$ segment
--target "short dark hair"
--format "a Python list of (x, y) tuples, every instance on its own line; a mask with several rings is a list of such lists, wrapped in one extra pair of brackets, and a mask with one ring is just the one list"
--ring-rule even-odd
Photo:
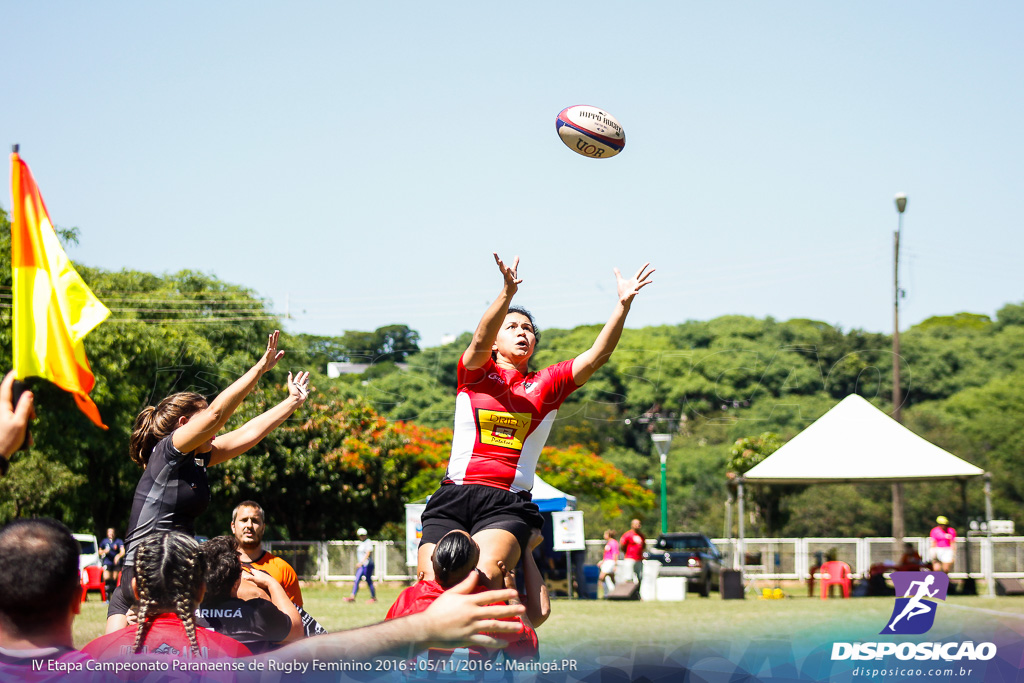
[(432, 564), (436, 582), (445, 590), (463, 581), (476, 566), (479, 560), (480, 550), (478, 545), (468, 534), (458, 531), (452, 531), (447, 534), (436, 544), (432, 558)]
[(234, 536), (222, 535), (209, 540), (200, 546), (200, 552), (204, 556), (206, 567), (204, 576), (207, 592), (207, 599), (222, 599), (230, 597), (236, 582), (240, 579), (242, 571), (241, 561), (238, 552), (238, 541)]
[(41, 632), (66, 618), (69, 608), (80, 599), (81, 589), (79, 570), (80, 546), (68, 528), (53, 518), (15, 520), (0, 530), (0, 626), (14, 634), (29, 635)]
[(236, 521), (237, 515), (239, 510), (244, 507), (248, 507), (256, 509), (258, 512), (262, 522), (265, 524), (266, 520), (265, 510), (256, 502), (251, 500), (247, 500), (237, 504), (233, 510), (231, 521), (233, 525)]

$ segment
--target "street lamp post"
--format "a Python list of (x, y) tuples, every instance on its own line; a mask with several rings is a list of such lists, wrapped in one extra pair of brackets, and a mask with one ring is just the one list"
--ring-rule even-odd
[(893, 345), (893, 417), (897, 422), (901, 422), (901, 409), (902, 397), (900, 383), (900, 372), (899, 355), (900, 351), (899, 338), (899, 301), (903, 294), (899, 286), (898, 272), (899, 254), (899, 247), (903, 215), (906, 209), (907, 201), (906, 194), (900, 193), (895, 196), (895, 202), (898, 213), (898, 227), (894, 234), (894, 322)]
[(666, 461), (672, 438), (672, 434), (661, 433), (656, 434), (652, 434), (652, 439), (659, 454), (660, 458), (661, 492), (661, 528), (662, 534), (667, 533), (668, 518), (667, 511)]
[[(899, 247), (903, 215), (906, 209), (907, 197), (905, 193), (900, 193), (895, 196), (895, 205), (898, 212), (898, 227), (894, 234), (894, 270), (893, 309), (894, 321), (893, 344), (893, 384), (892, 395), (893, 409), (892, 416), (898, 423), (902, 423), (901, 412), (902, 396), (900, 380), (899, 305), (899, 301), (903, 294), (898, 280)], [(902, 483), (893, 483), (892, 488), (892, 506), (893, 550), (894, 557), (898, 557), (902, 551), (902, 546), (905, 529)]]

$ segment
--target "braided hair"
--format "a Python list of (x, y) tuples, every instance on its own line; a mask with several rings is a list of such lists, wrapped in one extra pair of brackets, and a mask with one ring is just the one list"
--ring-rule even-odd
[(135, 575), (139, 601), (138, 625), (133, 650), (136, 654), (140, 652), (153, 620), (161, 613), (174, 612), (182, 623), (191, 646), (192, 657), (201, 657), (196, 635), (195, 611), (203, 585), (205, 562), (195, 539), (183, 533), (172, 531), (153, 535), (141, 543), (137, 551), (135, 565)]
[(155, 406), (148, 406), (136, 417), (130, 439), (129, 452), (131, 459), (139, 465), (145, 467), (154, 448), (159, 441), (171, 434), (177, 428), (179, 417), (190, 416), (207, 407), (207, 401), (202, 395), (192, 392), (179, 392), (165, 398)]

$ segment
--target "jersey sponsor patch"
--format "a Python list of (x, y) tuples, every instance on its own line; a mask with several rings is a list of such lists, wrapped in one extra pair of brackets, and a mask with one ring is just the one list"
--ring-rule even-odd
[(205, 619), (214, 618), (244, 618), (240, 608), (230, 609), (218, 609), (214, 608), (210, 609), (204, 609), (202, 608), (198, 610), (199, 616)]
[(532, 420), (532, 416), (528, 413), (516, 413), (487, 409), (477, 409), (476, 413), (480, 444), (499, 446), (518, 451), (522, 451), (524, 441), (529, 431)]

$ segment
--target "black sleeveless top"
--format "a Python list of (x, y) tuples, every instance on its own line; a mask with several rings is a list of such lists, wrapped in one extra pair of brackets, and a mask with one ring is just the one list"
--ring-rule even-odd
[(141, 541), (154, 533), (175, 530), (194, 536), (195, 519), (207, 508), (211, 498), (206, 469), (209, 463), (210, 454), (182, 453), (175, 448), (172, 441), (173, 432), (155, 446), (135, 492), (131, 515), (128, 526), (129, 532), (125, 537), (126, 551), (124, 563), (126, 567), (134, 565), (135, 552)]

